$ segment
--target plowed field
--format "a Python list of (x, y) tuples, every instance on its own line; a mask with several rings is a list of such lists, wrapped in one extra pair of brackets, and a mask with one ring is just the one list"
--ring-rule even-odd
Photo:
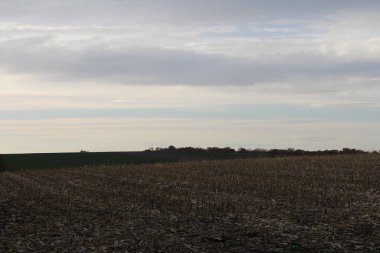
[(90, 167), (73, 169), (39, 170), (11, 173), (0, 173), (0, 252), (295, 252), (342, 252), (347, 251), (380, 252), (380, 155), (358, 155), (353, 156), (286, 158), (251, 159), (227, 161), (188, 162), (168, 164)]

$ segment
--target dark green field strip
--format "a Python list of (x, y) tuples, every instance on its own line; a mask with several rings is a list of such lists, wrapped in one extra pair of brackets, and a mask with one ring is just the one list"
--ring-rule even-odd
[[(277, 157), (276, 153), (272, 155), (268, 152), (261, 154), (250, 152), (243, 153), (237, 152), (232, 153), (214, 152), (179, 152), (157, 151), (151, 152), (141, 151), (139, 152), (88, 152), (66, 153), (46, 153), (24, 154), (12, 154), (0, 155), (0, 171), (6, 171), (13, 172), (23, 170), (48, 169), (73, 168), (88, 166), (111, 165), (123, 165), (134, 164), (132, 165), (144, 164), (161, 163), (187, 161), (216, 160), (241, 159), (244, 158), (263, 158), (272, 156)], [(323, 156), (324, 154), (315, 153), (314, 156)], [(283, 156), (295, 156), (295, 154), (289, 154)]]
[(34, 154), (13, 154), (3, 155), (3, 163), (2, 170), (11, 172), (20, 170), (39, 169), (64, 168), (89, 166), (98, 165), (142, 164), (160, 162), (169, 162), (175, 159), (168, 159), (164, 157), (148, 155), (142, 152), (94, 152), (92, 153), (56, 153)]
[(202, 160), (217, 160), (243, 158), (247, 158), (247, 155), (233, 154), (206, 154), (189, 153), (151, 152), (86, 152), (78, 153), (46, 153), (24, 154), (8, 154), (0, 156), (0, 171), (6, 171), (13, 172), (23, 170), (66, 168), (71, 168), (87, 166), (110, 165), (147, 164), (162, 162), (170, 162)]

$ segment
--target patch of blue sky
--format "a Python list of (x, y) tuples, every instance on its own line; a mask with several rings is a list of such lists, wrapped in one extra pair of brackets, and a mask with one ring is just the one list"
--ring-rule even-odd
[(380, 122), (380, 108), (337, 108), (325, 107), (319, 108), (277, 104), (275, 105), (265, 104), (259, 105), (239, 105), (223, 106), (215, 108), (189, 109), (162, 108), (146, 109), (109, 109), (75, 110), (44, 110), (22, 111), (0, 111), (0, 120), (41, 120), (71, 118), (164, 118), (213, 119), (254, 120), (287, 120), (291, 121), (296, 120), (336, 121), (349, 122)]
[(206, 32), (201, 34), (202, 37), (221, 38), (263, 38), (278, 39), (296, 37), (310, 37), (322, 35), (324, 32), (323, 30), (315, 29), (308, 25), (304, 23), (300, 23), (289, 25), (282, 25), (267, 23), (261, 23), (263, 24), (247, 25), (242, 25), (238, 27), (234, 30), (225, 32)]

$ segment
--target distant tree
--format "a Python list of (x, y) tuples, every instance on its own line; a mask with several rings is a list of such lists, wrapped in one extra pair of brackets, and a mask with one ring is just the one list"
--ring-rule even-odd
[(154, 150), (154, 148), (152, 147), (149, 148), (144, 151), (147, 152), (153, 152)]
[(293, 154), (297, 156), (301, 156), (305, 154), (305, 151), (304, 151), (300, 149), (297, 149), (293, 151)]
[(261, 148), (255, 148), (255, 149), (251, 151), (251, 152), (259, 154), (260, 153), (266, 153), (269, 151), (267, 149)]
[(172, 145), (171, 145), (166, 149), (169, 151), (176, 151), (176, 147)]
[[(189, 155), (200, 155), (211, 158), (226, 158), (241, 157), (243, 153), (245, 157), (272, 157), (295, 156), (317, 156), (328, 155), (351, 154), (358, 154), (369, 153), (365, 151), (358, 149), (344, 148), (341, 150), (324, 150), (310, 151), (299, 149), (290, 148), (284, 149), (265, 149), (261, 148), (251, 149), (239, 148), (238, 150), (228, 147), (221, 148), (219, 147), (209, 147), (205, 149), (198, 147), (176, 147), (171, 145), (166, 148), (162, 148), (158, 147), (154, 148), (152, 147), (144, 151), (147, 152), (172, 152)], [(372, 151), (371, 153), (376, 153), (376, 151)], [(377, 152), (380, 153), (380, 150)]]
[(221, 152), (222, 149), (218, 147), (208, 147), (207, 150), (209, 153), (216, 153)]
[(248, 152), (248, 150), (242, 147), (238, 149), (239, 154), (240, 153), (244, 153)]
[(353, 149), (347, 148), (343, 148), (342, 151), (343, 154), (356, 154), (363, 153), (365, 152), (359, 149)]
[(228, 147), (226, 147), (222, 149), (224, 151), (222, 152), (229, 153), (234, 153), (235, 151), (235, 149)]
[(268, 151), (271, 156), (283, 156), (284, 154), (284, 150), (278, 149), (272, 149)]
[(175, 150), (181, 153), (188, 154), (192, 154), (199, 153), (203, 152), (203, 149), (199, 148), (187, 147), (180, 147), (182, 148), (178, 148)]

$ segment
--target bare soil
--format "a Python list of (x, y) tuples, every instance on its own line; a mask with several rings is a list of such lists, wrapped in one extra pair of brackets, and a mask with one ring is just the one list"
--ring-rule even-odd
[(186, 162), (167, 164), (89, 167), (74, 169), (39, 170), (11, 173), (0, 173), (0, 252), (380, 252), (380, 155), (356, 155), (350, 156), (252, 159), (221, 161)]

